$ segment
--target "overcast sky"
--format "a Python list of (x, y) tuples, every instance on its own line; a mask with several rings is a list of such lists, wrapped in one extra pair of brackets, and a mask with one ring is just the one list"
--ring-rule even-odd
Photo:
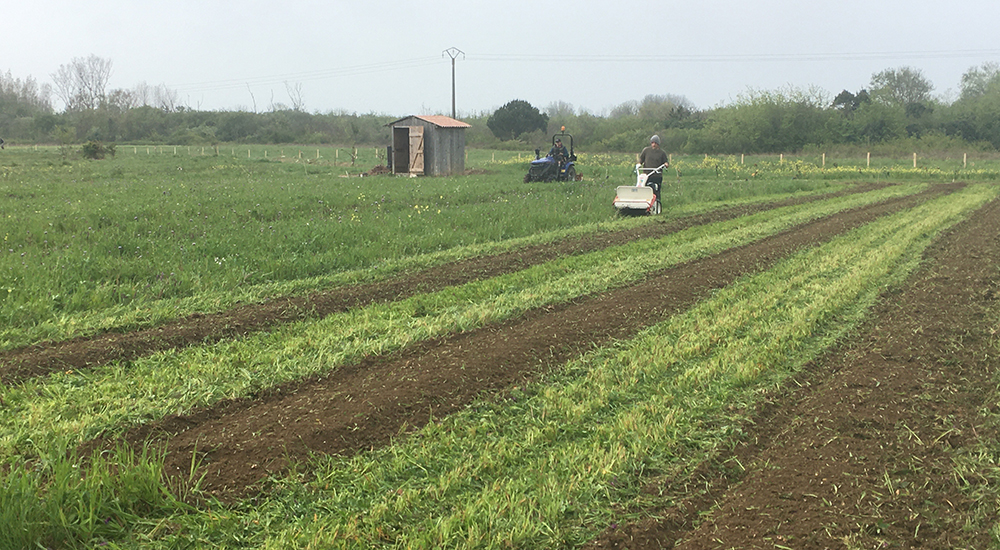
[(298, 90), (309, 112), (343, 111), (397, 116), (452, 113), (452, 59), (445, 51), (455, 47), (457, 115), (491, 112), (512, 99), (523, 99), (542, 109), (559, 101), (599, 115), (622, 103), (652, 94), (683, 96), (701, 110), (731, 103), (750, 90), (821, 89), (832, 97), (845, 88), (853, 93), (868, 86), (873, 72), (907, 66), (921, 70), (939, 96), (954, 100), (964, 71), (988, 61), (1000, 62), (1000, 3), (996, 0), (843, 0), (832, 2), (805, 0), (598, 1), (528, 2), (517, 0), (315, 1), (117, 0), (6, 0), (0, 7), (0, 26), (3, 30), (0, 70), (21, 79), (31, 76), (40, 84), (50, 83), (59, 66), (92, 54), (112, 61), (110, 88), (131, 88), (142, 82), (176, 89), (181, 105), (204, 110), (268, 110), (276, 103), (291, 104), (288, 89)]

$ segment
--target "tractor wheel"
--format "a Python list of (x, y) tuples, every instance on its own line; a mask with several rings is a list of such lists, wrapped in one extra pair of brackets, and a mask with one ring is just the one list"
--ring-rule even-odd
[(566, 181), (572, 182), (576, 181), (576, 174), (575, 167), (570, 166), (572, 167), (567, 168), (566, 173)]

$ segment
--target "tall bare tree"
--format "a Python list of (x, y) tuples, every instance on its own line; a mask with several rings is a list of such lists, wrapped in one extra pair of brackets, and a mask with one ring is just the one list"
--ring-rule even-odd
[(178, 91), (169, 88), (164, 84), (159, 84), (153, 90), (153, 97), (156, 107), (161, 109), (166, 112), (173, 112), (181, 108)]
[(152, 100), (153, 89), (149, 84), (144, 81), (141, 81), (133, 87), (132, 92), (139, 106), (149, 106)]
[(70, 65), (60, 65), (59, 69), (51, 75), (54, 86), (54, 94), (62, 101), (68, 110), (76, 94), (75, 80), (72, 69)]
[(291, 102), (291, 108), (295, 111), (304, 111), (304, 102), (302, 88), (302, 83), (297, 83), (293, 86), (289, 84), (286, 80), (284, 83)]
[(112, 61), (92, 54), (85, 58), (74, 58), (68, 65), (60, 65), (59, 70), (51, 75), (55, 86), (56, 95), (64, 102), (67, 110), (76, 109), (96, 109), (106, 98), (106, 92), (112, 70)]

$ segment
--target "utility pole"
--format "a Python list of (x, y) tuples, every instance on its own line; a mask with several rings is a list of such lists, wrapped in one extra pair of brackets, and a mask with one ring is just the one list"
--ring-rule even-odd
[(459, 54), (460, 55), (465, 56), (464, 52), (454, 47), (452, 47), (443, 51), (443, 56), (447, 55), (451, 58), (452, 70), (452, 118), (456, 118), (455, 81), (455, 61)]

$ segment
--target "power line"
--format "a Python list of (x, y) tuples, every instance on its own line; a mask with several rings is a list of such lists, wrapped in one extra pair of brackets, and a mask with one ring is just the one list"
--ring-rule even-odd
[[(960, 49), (953, 50), (805, 53), (773, 54), (687, 54), (665, 55), (595, 54), (560, 55), (542, 54), (467, 54), (455, 49), (468, 61), (494, 62), (587, 63), (735, 63), (813, 61), (852, 61), (898, 59), (935, 59), (989, 57), (1000, 57), (1000, 49)], [(249, 86), (272, 85), (292, 81), (296, 82), (342, 78), (437, 65), (440, 61), (440, 57), (422, 57), (332, 68), (324, 70), (199, 82), (170, 86), (184, 93), (192, 93), (242, 88)]]
[(432, 65), (440, 63), (440, 58), (434, 57), (419, 58), (327, 69), (326, 70), (284, 74), (246, 78), (237, 78), (184, 84), (173, 86), (181, 91), (188, 93), (240, 88), (250, 85), (259, 85), (278, 84), (292, 80), (297, 82), (356, 76)]
[(953, 58), (994, 56), (1000, 56), (1000, 49), (967, 49), (961, 50), (875, 52), (807, 53), (775, 54), (694, 54), (672, 55), (634, 55), (594, 54), (565, 55), (525, 54), (469, 54), (468, 59), (472, 61), (521, 62), (586, 62), (590, 63), (607, 62), (680, 62), (688, 63), (715, 62), (799, 61), (823, 61), (885, 59), (907, 58), (912, 59)]

